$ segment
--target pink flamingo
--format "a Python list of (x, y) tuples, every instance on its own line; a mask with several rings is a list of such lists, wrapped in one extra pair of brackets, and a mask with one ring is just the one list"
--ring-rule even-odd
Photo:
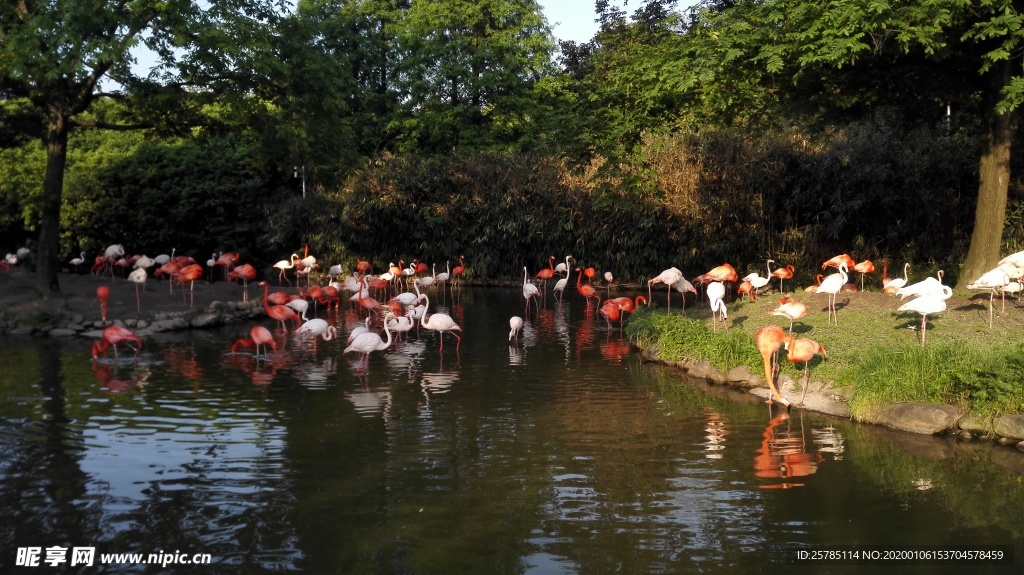
[(250, 337), (248, 340), (244, 339), (239, 339), (232, 345), (231, 350), (233, 355), (236, 351), (237, 347), (242, 346), (250, 347), (255, 345), (256, 349), (256, 355), (259, 356), (260, 346), (264, 345), (264, 353), (266, 355), (265, 346), (269, 345), (272, 350), (276, 352), (276, 346), (271, 333), (268, 329), (262, 326), (255, 326), (250, 329)]
[[(123, 343), (135, 351), (135, 355), (137, 358), (142, 346), (142, 342), (140, 337), (128, 329), (116, 326), (111, 326), (103, 329), (101, 342), (94, 343), (92, 350), (92, 355), (94, 360), (98, 359), (99, 354), (106, 354), (110, 346), (113, 346), (116, 360), (118, 358), (117, 345)], [(137, 343), (139, 347), (132, 346), (129, 342), (133, 342)]]

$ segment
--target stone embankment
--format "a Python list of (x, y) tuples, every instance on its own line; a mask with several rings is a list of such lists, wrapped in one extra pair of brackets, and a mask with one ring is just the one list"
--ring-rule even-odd
[(208, 306), (181, 311), (172, 311), (157, 313), (150, 319), (115, 319), (104, 322), (99, 320), (87, 320), (83, 314), (74, 312), (59, 306), (46, 313), (34, 313), (0, 319), (0, 332), (12, 335), (25, 335), (59, 337), (70, 337), (79, 336), (97, 339), (101, 337), (103, 328), (114, 325), (131, 329), (141, 336), (168, 331), (214, 327), (264, 317), (266, 313), (260, 300), (245, 301), (213, 302)]
[[(1013, 445), (1024, 452), (1024, 415), (1004, 415), (988, 419), (964, 413), (955, 407), (918, 403), (898, 403), (889, 405), (866, 417), (859, 417), (857, 421), (879, 425), (898, 430), (931, 435), (945, 433), (954, 434), (964, 440), (989, 439), (1003, 445)], [(710, 364), (707, 360), (695, 361), (685, 359), (678, 361), (662, 360), (655, 345), (641, 351), (645, 359), (675, 366), (686, 371), (689, 376), (717, 384), (738, 387), (765, 399), (769, 396), (764, 377), (743, 364), (724, 372)], [(841, 417), (851, 417), (849, 400), (852, 390), (832, 387), (818, 382), (811, 382), (800, 406), (801, 391), (795, 380), (783, 373), (779, 378), (779, 391), (797, 407)]]

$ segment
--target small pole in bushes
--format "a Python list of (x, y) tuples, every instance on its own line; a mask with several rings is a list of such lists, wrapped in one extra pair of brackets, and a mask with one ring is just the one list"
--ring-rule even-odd
[(293, 177), (297, 178), (300, 177), (301, 172), (302, 184), (302, 197), (305, 198), (306, 196), (306, 187), (305, 170), (304, 166), (294, 166), (294, 172)]

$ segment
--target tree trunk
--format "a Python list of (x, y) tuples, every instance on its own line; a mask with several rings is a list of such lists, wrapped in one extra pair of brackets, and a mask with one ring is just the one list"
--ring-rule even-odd
[(1009, 84), (1012, 73), (1012, 64), (1007, 60), (994, 70), (990, 91), (989, 114), (985, 133), (983, 137), (979, 165), (979, 187), (974, 226), (968, 251), (959, 279), (957, 287), (963, 289), (983, 274), (996, 266), (1000, 257), (1010, 175), (1011, 142), (1014, 126), (1014, 113), (998, 114), (993, 107), (1001, 97), (1000, 89)]
[(67, 155), (68, 119), (59, 114), (49, 126), (46, 137), (47, 161), (41, 200), (41, 220), (38, 245), (37, 286), (44, 297), (60, 295), (58, 273), (60, 266), (60, 217), (64, 176)]

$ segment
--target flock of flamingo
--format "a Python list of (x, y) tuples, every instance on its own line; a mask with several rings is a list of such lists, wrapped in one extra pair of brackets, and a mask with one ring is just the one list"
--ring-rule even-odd
[[(445, 332), (453, 336), (459, 349), (462, 329), (447, 313), (430, 313), (427, 289), (458, 284), (465, 270), (465, 258), (459, 255), (459, 265), (438, 273), (435, 266), (415, 260), (406, 267), (404, 260), (389, 264), (386, 272), (374, 275), (371, 263), (361, 260), (349, 276), (337, 265), (329, 267), (326, 286), (311, 285), (310, 273), (319, 267), (307, 247), (304, 257), (295, 254), (274, 264), (280, 285), (293, 285), (286, 272), (293, 269), (298, 293), (270, 292), (269, 282), (262, 280), (264, 311), (287, 332), (287, 321), (296, 323), (295, 335), (330, 340), (338, 336), (336, 329), (321, 318), (307, 319), (309, 305), (338, 309), (342, 291), (348, 292), (351, 304), (367, 314), (366, 322), (351, 332), (344, 352), (360, 353), (359, 368), (368, 369), (370, 353), (387, 349), (393, 341), (414, 328), (438, 332), (442, 352)], [(754, 271), (741, 279), (732, 265), (726, 263), (688, 281), (677, 267), (669, 268), (647, 281), (648, 296), (604, 298), (590, 280), (596, 276), (596, 268), (575, 266), (571, 254), (555, 265), (555, 255), (531, 278), (527, 267), (523, 268), (522, 292), (527, 319), (545, 297), (549, 280), (556, 280), (550, 290), (555, 301), (561, 304), (574, 271), (576, 292), (605, 319), (610, 328), (639, 306), (651, 303), (653, 285), (666, 285), (666, 309), (671, 310), (672, 289), (681, 293), (684, 313), (687, 293), (697, 294), (697, 287), (702, 287), (710, 307), (714, 332), (720, 323), (727, 328), (726, 286), (736, 284), (736, 293), (754, 300), (777, 278), (780, 294), (786, 294), (784, 282), (794, 277), (793, 264), (772, 268), (773, 259), (767, 259), (765, 277)], [(807, 314), (807, 306), (790, 295), (783, 295), (778, 306), (768, 313), (789, 320), (789, 329), (774, 325), (765, 326), (755, 333), (755, 343), (762, 357), (766, 382), (770, 392), (767, 403), (778, 402), (789, 408), (792, 403), (779, 392), (776, 378), (779, 371), (778, 354), (784, 349), (790, 362), (803, 365), (801, 405), (806, 394), (810, 360), (827, 352), (817, 341), (793, 336), (793, 322)], [(141, 310), (139, 291), (149, 276), (169, 278), (170, 292), (176, 282), (181, 287), (203, 277), (205, 269), (191, 257), (172, 254), (149, 258), (144, 255), (126, 256), (122, 245), (112, 245), (94, 259), (91, 274), (113, 276), (116, 269), (134, 268), (126, 277), (136, 285), (137, 307)], [(888, 262), (883, 260), (882, 283), (884, 292), (909, 300), (897, 309), (921, 314), (921, 344), (926, 342), (927, 316), (943, 312), (953, 289), (942, 283), (943, 272), (908, 286), (910, 263), (904, 264), (902, 277), (888, 277)], [(863, 291), (865, 275), (877, 271), (870, 259), (858, 263), (846, 253), (823, 262), (822, 271), (835, 267), (835, 274), (817, 276), (817, 282), (803, 291), (828, 295), (828, 321), (837, 325), (836, 298), (840, 291)], [(994, 295), (1021, 292), (1021, 278), (1024, 274), (1024, 250), (1003, 258), (997, 267), (972, 282), (967, 288), (989, 292), (990, 328)], [(258, 271), (250, 264), (240, 264), (240, 253), (214, 254), (206, 263), (211, 282), (217, 267), (222, 267), (224, 280), (244, 282), (242, 300), (248, 300), (248, 282), (255, 279)], [(101, 341), (93, 346), (94, 359), (120, 344), (128, 344), (138, 355), (142, 342), (138, 336), (126, 328), (111, 326), (104, 329)], [(255, 325), (246, 339), (239, 339), (230, 347), (233, 354), (240, 347), (255, 347), (257, 356), (277, 350), (270, 329)], [(509, 342), (517, 342), (525, 319), (515, 315), (509, 319)], [(97, 294), (104, 323), (109, 286), (99, 286)], [(372, 316), (380, 318), (383, 335), (369, 329)], [(77, 268), (86, 261), (84, 253), (68, 262)], [(860, 273), (860, 289), (849, 278), (850, 270)], [(610, 272), (604, 272), (606, 293), (614, 278)]]

